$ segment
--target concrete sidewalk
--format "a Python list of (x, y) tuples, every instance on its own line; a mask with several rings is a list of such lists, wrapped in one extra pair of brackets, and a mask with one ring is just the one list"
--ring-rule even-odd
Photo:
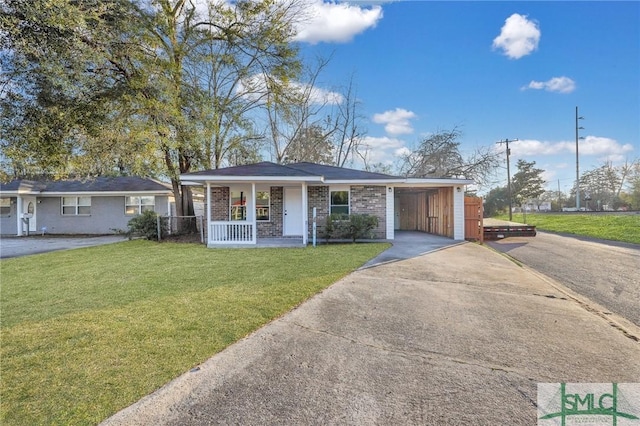
[(563, 291), (560, 287), (485, 247), (467, 243), (436, 251), (419, 257), (360, 270), (348, 276), (288, 314), (266, 326), (104, 422), (108, 425), (312, 424), (536, 425), (537, 382), (635, 382), (640, 376), (640, 330), (621, 319), (612, 318)]

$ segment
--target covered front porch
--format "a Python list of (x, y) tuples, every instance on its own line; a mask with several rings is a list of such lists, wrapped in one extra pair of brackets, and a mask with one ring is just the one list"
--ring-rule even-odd
[(207, 226), (207, 247), (295, 247), (306, 246), (308, 242), (308, 187), (306, 182), (273, 182), (266, 184), (262, 182), (229, 182), (225, 184), (206, 182), (206, 217), (210, 219)]

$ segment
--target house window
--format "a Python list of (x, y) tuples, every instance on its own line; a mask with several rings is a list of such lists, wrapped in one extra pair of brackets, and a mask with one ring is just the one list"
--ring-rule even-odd
[(256, 195), (256, 221), (270, 221), (270, 193), (267, 191), (258, 191)]
[(89, 215), (91, 212), (91, 197), (62, 197), (62, 215)]
[(141, 214), (145, 211), (154, 211), (155, 205), (155, 196), (126, 196), (125, 199), (125, 215), (134, 215)]
[(330, 191), (330, 214), (349, 214), (349, 191)]
[(230, 206), (230, 220), (235, 221), (242, 221), (246, 220), (246, 194), (242, 191), (231, 191)]
[(10, 216), (11, 210), (11, 199), (9, 198), (0, 198), (0, 216), (6, 217)]

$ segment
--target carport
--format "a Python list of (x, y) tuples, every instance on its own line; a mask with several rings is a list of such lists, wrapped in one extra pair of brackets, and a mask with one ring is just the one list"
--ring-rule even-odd
[(453, 224), (454, 210), (454, 192), (462, 192), (462, 187), (426, 187), (410, 186), (408, 187), (396, 187), (394, 198), (394, 230), (403, 231), (418, 231), (436, 235), (454, 238), (454, 228)]

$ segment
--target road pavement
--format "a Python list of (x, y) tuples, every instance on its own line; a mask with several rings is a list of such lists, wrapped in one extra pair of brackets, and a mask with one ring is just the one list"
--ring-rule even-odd
[(318, 424), (536, 425), (537, 384), (564, 382), (635, 382), (640, 376), (640, 327), (616, 322), (617, 316), (607, 316), (590, 308), (587, 302), (572, 297), (561, 285), (519, 265), (485, 246), (468, 243), (445, 248), (425, 255), (358, 270), (290, 312), (184, 374), (151, 395), (106, 420), (103, 425)]
[(575, 237), (539, 232), (536, 237), (515, 237), (486, 243), (492, 247), (509, 255), (532, 268), (564, 284), (575, 292), (588, 298), (610, 311), (622, 316), (640, 326), (640, 246), (582, 237)]

